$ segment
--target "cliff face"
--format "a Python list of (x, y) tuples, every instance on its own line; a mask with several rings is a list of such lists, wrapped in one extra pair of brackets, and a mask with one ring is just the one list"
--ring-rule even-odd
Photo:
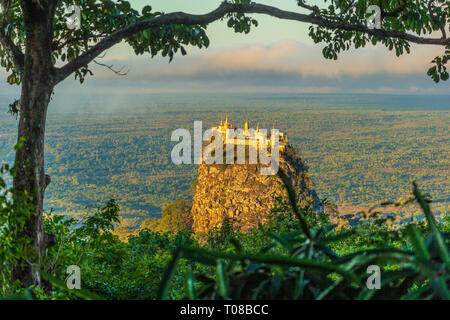
[[(259, 223), (264, 223), (274, 204), (276, 197), (287, 196), (283, 183), (277, 175), (270, 176), (260, 175), (260, 165), (250, 164), (214, 165), (200, 164), (198, 178), (192, 211), (194, 221), (193, 228), (196, 233), (204, 233), (221, 224), (225, 217), (233, 217), (240, 221), (239, 228), (244, 231), (257, 227)], [(314, 201), (316, 209), (320, 209), (318, 204), (319, 200), (308, 175), (306, 166), (290, 146), (285, 152), (280, 153), (280, 166), (289, 177), (296, 188), (302, 201)]]

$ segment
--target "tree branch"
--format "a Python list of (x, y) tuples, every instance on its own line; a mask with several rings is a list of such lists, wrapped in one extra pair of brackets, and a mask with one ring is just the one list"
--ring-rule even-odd
[(399, 14), (406, 9), (407, 4), (406, 1), (402, 1), (402, 4), (398, 7), (392, 11), (391, 12), (387, 12), (383, 10), (382, 11), (381, 17), (383, 18), (388, 17), (394, 17), (394, 18), (398, 17)]
[(450, 45), (450, 38), (443, 39), (439, 38), (426, 38), (417, 36), (403, 32), (377, 29), (369, 29), (366, 25), (358, 24), (352, 24), (341, 21), (331, 21), (319, 16), (311, 16), (298, 13), (281, 10), (277, 8), (265, 5), (257, 4), (250, 4), (244, 11), (248, 13), (257, 13), (269, 15), (281, 19), (291, 20), (309, 23), (330, 29), (337, 29), (349, 31), (363, 32), (364, 33), (382, 38), (394, 38), (401, 39), (418, 44), (439, 45), (443, 46)]
[(308, 10), (313, 12), (312, 13), (312, 14), (316, 14), (320, 13), (320, 10), (318, 6), (313, 6), (306, 4), (305, 0), (302, 0), (298, 2), (298, 6)]
[(6, 35), (3, 28), (0, 28), (0, 42), (3, 47), (8, 53), (11, 57), (14, 63), (16, 68), (21, 71), (23, 70), (24, 64), (24, 55), (20, 49), (16, 46), (8, 35)]
[(428, 10), (431, 18), (433, 22), (434, 23), (438, 26), (442, 34), (442, 38), (444, 39), (448, 38), (447, 37), (445, 29), (445, 26), (442, 25), (434, 14), (432, 10), (432, 2), (433, 4), (434, 0), (429, 0), (428, 3)]
[(382, 39), (387, 38), (394, 38), (401, 39), (418, 44), (437, 45), (446, 46), (450, 45), (450, 38), (429, 38), (421, 37), (403, 32), (374, 29), (369, 29), (366, 25), (360, 24), (351, 24), (346, 22), (330, 20), (317, 15), (308, 15), (300, 13), (282, 10), (271, 6), (256, 3), (240, 6), (227, 2), (223, 2), (218, 8), (211, 12), (203, 15), (195, 15), (178, 12), (162, 15), (158, 17), (143, 21), (140, 21), (113, 33), (99, 42), (84, 53), (61, 68), (57, 70), (57, 82), (61, 81), (80, 68), (90, 63), (100, 54), (126, 38), (132, 35), (147, 29), (171, 24), (188, 25), (193, 25), (208, 24), (224, 17), (226, 14), (236, 12), (263, 14), (282, 19), (302, 22), (311, 24), (334, 30), (338, 29), (347, 31), (362, 32)]
[(10, 36), (6, 35), (5, 29), (8, 23), (6, 17), (10, 7), (10, 1), (6, 0), (2, 0), (1, 3), (3, 10), (3, 17), (0, 27), (0, 43), (4, 49), (11, 57), (14, 63), (16, 68), (22, 71), (24, 66), (24, 55), (18, 46), (15, 45)]
[(171, 24), (197, 25), (210, 23), (220, 19), (228, 13), (230, 13), (236, 10), (236, 6), (227, 2), (223, 2), (218, 8), (208, 14), (200, 15), (195, 15), (178, 12), (166, 14), (144, 21), (140, 21), (113, 33), (99, 42), (84, 53), (64, 66), (57, 70), (57, 83), (63, 80), (80, 68), (87, 65), (103, 52), (128, 37), (144, 30)]
[(95, 60), (93, 60), (94, 63), (98, 65), (106, 68), (110, 70), (114, 73), (120, 76), (124, 76), (128, 74), (130, 70), (123, 72), (124, 66), (118, 70), (114, 68), (114, 65), (109, 65), (101, 63)]
[(87, 40), (92, 40), (96, 41), (100, 39), (100, 38), (104, 38), (108, 36), (107, 34), (96, 34), (85, 38), (87, 37), (75, 37), (61, 43), (59, 40), (55, 40), (52, 44), (52, 50), (57, 51), (62, 49), (67, 45), (78, 42), (78, 41)]

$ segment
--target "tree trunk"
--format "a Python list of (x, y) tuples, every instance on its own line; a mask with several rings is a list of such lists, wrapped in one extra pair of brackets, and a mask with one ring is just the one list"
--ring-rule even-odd
[(51, 38), (53, 34), (51, 20), (42, 8), (35, 4), (24, 9), (24, 17), (27, 35), (26, 42), (25, 63), (22, 75), (22, 87), (20, 105), (20, 119), (18, 131), (18, 140), (25, 138), (22, 148), (17, 151), (15, 156), (16, 172), (13, 181), (14, 188), (19, 191), (25, 191), (32, 196), (33, 213), (18, 237), (32, 239), (35, 254), (20, 262), (14, 269), (12, 275), (12, 281), (18, 280), (27, 285), (41, 286), (41, 278), (39, 273), (41, 260), (46, 246), (45, 236), (42, 225), (44, 192), (49, 181), (44, 172), (44, 146), (47, 109), (54, 86), (54, 71), (51, 59)]

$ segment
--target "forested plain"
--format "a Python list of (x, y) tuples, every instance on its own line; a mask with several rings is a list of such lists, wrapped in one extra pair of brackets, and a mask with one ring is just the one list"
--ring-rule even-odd
[[(434, 213), (442, 215), (447, 212), (450, 201), (449, 169), (450, 147), (450, 98), (443, 96), (354, 95), (299, 94), (293, 95), (242, 94), (238, 95), (136, 95), (130, 98), (129, 104), (103, 101), (101, 97), (78, 99), (78, 105), (67, 106), (63, 100), (54, 101), (50, 107), (47, 133), (46, 166), (52, 181), (46, 193), (46, 210), (67, 214), (86, 213), (86, 206), (94, 208), (112, 198), (117, 199), (125, 223), (134, 228), (147, 217), (159, 217), (162, 208), (177, 199), (192, 199), (197, 170), (197, 165), (173, 165), (169, 154), (176, 142), (171, 142), (171, 132), (179, 127), (193, 130), (194, 120), (202, 120), (204, 129), (217, 124), (227, 113), (233, 125), (242, 127), (247, 116), (251, 127), (271, 128), (273, 124), (288, 135), (289, 141), (306, 162), (319, 195), (338, 205), (342, 213), (351, 213), (386, 200), (396, 200), (411, 193), (411, 180), (416, 180), (424, 191), (432, 196)], [(4, 109), (9, 97), (1, 96), (2, 108), (0, 114), (0, 160), (12, 162), (17, 120)]]
[[(24, 243), (11, 241), (16, 228), (30, 208), (14, 206), (3, 179), (9, 183), (14, 170), (2, 165), (0, 179), (0, 222), (4, 227), (0, 236), (0, 295), (9, 299), (361, 299), (450, 299), (448, 272), (443, 271), (449, 264), (448, 244), (450, 228), (448, 210), (449, 106), (447, 97), (425, 96), (363, 95), (183, 95), (177, 96), (135, 95), (131, 97), (92, 97), (55, 99), (51, 107), (47, 135), (46, 169), (52, 180), (47, 193), (46, 209), (50, 214), (44, 215), (44, 231), (54, 237), (56, 245), (48, 249), (42, 261), (42, 276), (52, 288), (26, 287), (9, 281), (10, 269), (18, 260), (17, 249)], [(367, 218), (346, 228), (338, 228), (329, 215), (298, 204), (296, 192), (281, 169), (278, 175), (288, 191), (286, 198), (277, 199), (266, 223), (245, 233), (238, 231), (234, 219), (225, 219), (221, 225), (204, 234), (193, 234), (190, 209), (197, 167), (193, 165), (174, 166), (170, 160), (172, 130), (179, 128), (192, 129), (194, 120), (202, 120), (204, 128), (217, 124), (226, 113), (235, 126), (242, 126), (247, 115), (252, 126), (259, 122), (262, 128), (276, 127), (287, 133), (290, 141), (307, 163), (320, 197), (337, 204), (344, 213), (355, 212), (386, 200), (395, 200), (387, 206), (403, 214), (416, 209), (426, 219), (400, 224), (396, 229), (389, 223), (391, 216), (368, 210)], [(12, 162), (16, 119), (2, 109), (0, 121), (0, 150), (2, 162)], [(67, 266), (78, 265), (82, 271), (81, 290), (69, 290), (63, 279), (67, 279)], [(371, 290), (366, 282), (368, 266), (379, 265), (382, 271), (380, 290)], [(77, 105), (68, 105), (66, 101), (76, 101)], [(9, 99), (0, 96), (3, 105)]]

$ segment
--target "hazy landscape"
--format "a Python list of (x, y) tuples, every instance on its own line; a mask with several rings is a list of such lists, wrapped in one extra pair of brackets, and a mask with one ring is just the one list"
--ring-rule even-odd
[[(123, 96), (119, 103), (108, 97), (99, 95), (94, 99), (83, 98), (74, 105), (67, 103), (71, 99), (53, 101), (50, 107), (47, 133), (46, 156), (47, 171), (53, 180), (46, 193), (46, 208), (58, 213), (73, 214), (86, 212), (85, 206), (95, 207), (111, 198), (117, 199), (124, 218), (138, 218), (127, 221), (133, 226), (150, 216), (160, 217), (161, 208), (177, 199), (193, 199), (191, 185), (195, 181), (198, 165), (173, 165), (170, 159), (170, 152), (176, 143), (170, 141), (172, 131), (178, 128), (193, 129), (193, 120), (202, 120), (204, 129), (217, 124), (227, 113), (234, 124), (242, 127), (247, 115), (253, 127), (259, 121), (261, 128), (271, 128), (275, 120), (276, 127), (287, 133), (290, 140), (306, 163), (320, 197), (328, 199), (339, 206), (341, 213), (355, 213), (361, 209), (386, 200), (396, 200), (411, 194), (411, 180), (416, 180), (422, 188), (432, 196), (435, 214), (446, 214), (450, 201), (449, 169), (450, 147), (450, 101), (447, 96), (405, 95), (372, 95), (300, 94), (282, 95), (247, 94), (185, 95), (130, 95), (128, 105), (121, 103), (128, 98)], [(12, 162), (17, 121), (3, 109), (0, 115), (0, 159)], [(3, 107), (9, 100), (4, 95), (1, 99)]]
[[(0, 300), (147, 300), (140, 305), (169, 319), (252, 317), (277, 318), (291, 307), (297, 315), (306, 314), (307, 300), (450, 300), (450, 69), (450, 1), (384, 0), (79, 0), (73, 1), (0, 0)], [(327, 311), (348, 317), (350, 308), (319, 308), (311, 303), (311, 313)], [(124, 306), (114, 303), (96, 309), (102, 314)], [(277, 310), (271, 300), (285, 300)], [(148, 300), (171, 300), (170, 304), (157, 302), (148, 304)], [(212, 128), (201, 140), (197, 134)], [(11, 304), (13, 314), (17, 313), (17, 304)]]

